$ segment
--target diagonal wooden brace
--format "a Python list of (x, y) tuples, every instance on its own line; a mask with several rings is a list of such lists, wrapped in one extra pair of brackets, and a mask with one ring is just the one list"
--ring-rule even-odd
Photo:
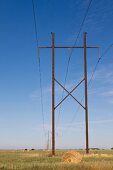
[(71, 96), (80, 106), (81, 104), (81, 107), (85, 109), (85, 108), (75, 97), (71, 94), (84, 80), (84, 79), (79, 82), (78, 85), (77, 85), (73, 88), (74, 89), (69, 92), (60, 82), (59, 84), (59, 81), (55, 80), (57, 79), (54, 79), (57, 83), (58, 84), (69, 94), (63, 98), (61, 102), (60, 101), (58, 105), (57, 103), (57, 106), (53, 109), (55, 109), (69, 96)]

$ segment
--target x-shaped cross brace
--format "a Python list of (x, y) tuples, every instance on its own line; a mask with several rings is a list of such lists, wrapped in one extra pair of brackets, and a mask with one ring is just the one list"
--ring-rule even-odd
[(56, 80), (56, 79), (54, 79), (57, 83), (58, 84), (69, 94), (63, 98), (55, 107), (54, 109), (55, 109), (69, 96), (71, 96), (82, 108), (86, 109), (73, 95), (71, 94), (82, 82), (86, 79), (81, 80), (70, 92), (60, 83), (58, 83), (60, 82)]

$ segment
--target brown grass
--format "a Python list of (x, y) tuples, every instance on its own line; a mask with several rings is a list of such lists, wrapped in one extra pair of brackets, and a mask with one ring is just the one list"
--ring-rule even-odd
[(21, 156), (20, 154), (21, 157), (27, 157), (25, 158), (30, 157), (28, 158), (32, 157), (30, 158), (34, 157), (38, 157), (41, 156), (37, 153), (28, 153), (30, 154), (25, 154)]
[(96, 154), (92, 153), (87, 155), (85, 154), (84, 153), (84, 157), (89, 157), (102, 158), (113, 158), (113, 155), (111, 154)]

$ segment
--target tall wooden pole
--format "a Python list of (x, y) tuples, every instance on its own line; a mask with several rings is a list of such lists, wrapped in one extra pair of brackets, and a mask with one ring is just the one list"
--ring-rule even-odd
[(87, 50), (86, 43), (86, 34), (88, 33), (84, 32), (84, 73), (85, 87), (85, 116), (86, 130), (86, 153), (89, 153), (89, 143), (88, 139), (89, 141), (88, 136), (88, 101), (87, 86), (87, 59), (86, 54), (87, 56), (86, 48)]
[(55, 93), (54, 80), (55, 79), (54, 74), (54, 34), (52, 31), (52, 155), (55, 155), (55, 114), (54, 116), (55, 108), (54, 110), (55, 106), (55, 96), (54, 98)]
[[(85, 111), (86, 133), (86, 153), (89, 153), (88, 135), (88, 103), (87, 86), (87, 56), (86, 58), (87, 47), (88, 49), (95, 48), (100, 48), (96, 46), (87, 46), (86, 41), (86, 34), (87, 34), (85, 31), (84, 36), (84, 45), (82, 46), (55, 46), (54, 43), (54, 34), (52, 31), (52, 46), (41, 46), (38, 48), (48, 48), (52, 49), (52, 155), (55, 155), (55, 109), (69, 96), (73, 97), (73, 99), (81, 105)], [(54, 56), (54, 51), (56, 47), (56, 49), (63, 48), (77, 48), (84, 49), (84, 78), (69, 92), (66, 88), (62, 86), (60, 82), (59, 84), (59, 81), (55, 79), (55, 70), (54, 65), (55, 67)], [(85, 107), (71, 94), (84, 80), (84, 84), (85, 88), (84, 87), (85, 93)], [(55, 106), (55, 81), (69, 94), (66, 96)]]

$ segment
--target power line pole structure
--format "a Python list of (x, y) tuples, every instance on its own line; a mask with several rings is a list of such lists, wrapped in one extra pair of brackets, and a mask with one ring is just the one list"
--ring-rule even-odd
[[(53, 31), (52, 33), (52, 46), (39, 46), (39, 48), (48, 48), (52, 49), (52, 154), (54, 157), (55, 153), (55, 109), (69, 96), (71, 96), (85, 111), (85, 117), (86, 133), (86, 153), (89, 153), (89, 146), (88, 129), (88, 102), (87, 85), (87, 49), (90, 48), (90, 49), (93, 48), (100, 48), (96, 46), (87, 46), (87, 41), (86, 37), (87, 33), (85, 31), (84, 34), (84, 45), (82, 46), (55, 46), (54, 44), (55, 40), (54, 39), (54, 35), (55, 35)], [(57, 49), (58, 48), (77, 48), (84, 49), (84, 78), (69, 92), (57, 79), (56, 81), (55, 74), (55, 65), (54, 56), (55, 58), (54, 53), (55, 49)], [(84, 88), (85, 94), (85, 106), (82, 105), (72, 94), (75, 90), (82, 82), (84, 82), (85, 90)], [(67, 92), (67, 96), (65, 96), (55, 107), (55, 82)]]
[(52, 33), (52, 155), (55, 155), (55, 108), (54, 110), (55, 106), (55, 80), (54, 82), (55, 78), (55, 74), (54, 63), (55, 65), (54, 58), (54, 33)]
[(49, 132), (48, 130), (47, 141), (47, 150), (49, 150), (50, 142)]
[(87, 48), (86, 43), (86, 34), (87, 34), (85, 31), (84, 36), (84, 75), (85, 89), (85, 115), (86, 129), (86, 153), (90, 152), (89, 151), (89, 147), (87, 146), (89, 146), (88, 133), (88, 100), (87, 85), (87, 63), (86, 52)]

